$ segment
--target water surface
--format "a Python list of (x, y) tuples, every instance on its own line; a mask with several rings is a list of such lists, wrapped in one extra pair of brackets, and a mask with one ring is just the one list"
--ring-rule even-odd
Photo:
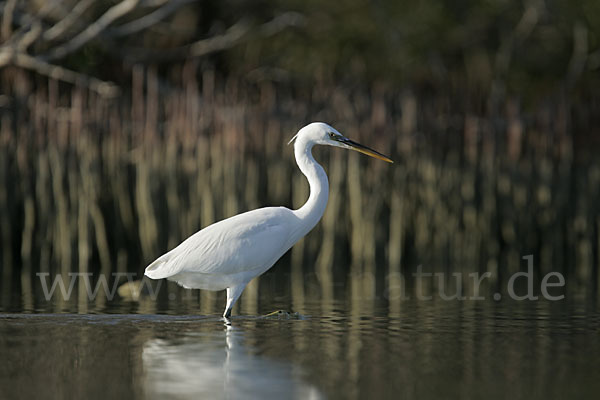
[(108, 313), (88, 314), (0, 313), (0, 386), (4, 398), (262, 398), (297, 398), (301, 399), (340, 398), (511, 398), (596, 398), (600, 390), (600, 315), (595, 306), (572, 302), (452, 302), (411, 300), (403, 302), (401, 309), (393, 312), (384, 305), (366, 310), (358, 303), (332, 302), (325, 313), (322, 303), (308, 304), (303, 318), (286, 320), (266, 319), (255, 316), (235, 316), (228, 323), (215, 315), (127, 314), (128, 306), (113, 306)]

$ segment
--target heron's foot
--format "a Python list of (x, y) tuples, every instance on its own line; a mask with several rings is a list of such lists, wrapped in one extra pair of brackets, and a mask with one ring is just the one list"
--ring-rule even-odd
[(265, 315), (261, 316), (261, 318), (268, 319), (281, 319), (285, 320), (294, 319), (303, 319), (303, 317), (297, 312), (289, 312), (285, 310), (277, 310), (272, 312)]

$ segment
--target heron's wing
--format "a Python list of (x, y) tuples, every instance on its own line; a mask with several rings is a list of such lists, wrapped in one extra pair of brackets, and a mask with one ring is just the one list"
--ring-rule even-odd
[(255, 210), (232, 217), (209, 226), (193, 235), (177, 247), (161, 257), (147, 267), (145, 275), (155, 279), (168, 277), (181, 272), (187, 272), (209, 274), (220, 274), (224, 275), (269, 268), (290, 246), (289, 241), (295, 217), (291, 211), (282, 207), (270, 207)]

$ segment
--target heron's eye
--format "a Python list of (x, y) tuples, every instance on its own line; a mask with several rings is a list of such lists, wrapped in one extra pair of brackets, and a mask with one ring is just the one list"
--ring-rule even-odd
[(330, 138), (334, 138), (336, 136), (334, 132), (329, 132), (329, 134)]

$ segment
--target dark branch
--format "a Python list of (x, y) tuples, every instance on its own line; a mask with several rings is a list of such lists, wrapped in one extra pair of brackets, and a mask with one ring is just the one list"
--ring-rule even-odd
[(166, 3), (166, 4), (150, 13), (140, 18), (117, 27), (111, 28), (108, 32), (108, 36), (117, 37), (125, 36), (133, 34), (149, 28), (161, 21), (183, 6), (194, 2), (198, 2), (200, 0), (173, 0)]
[(139, 1), (140, 0), (123, 0), (123, 1), (112, 7), (103, 14), (99, 19), (94, 22), (68, 42), (66, 44), (58, 46), (52, 49), (47, 55), (40, 57), (45, 60), (54, 60), (63, 58), (77, 50), (90, 41), (97, 37), (116, 20), (127, 14), (135, 8)]

